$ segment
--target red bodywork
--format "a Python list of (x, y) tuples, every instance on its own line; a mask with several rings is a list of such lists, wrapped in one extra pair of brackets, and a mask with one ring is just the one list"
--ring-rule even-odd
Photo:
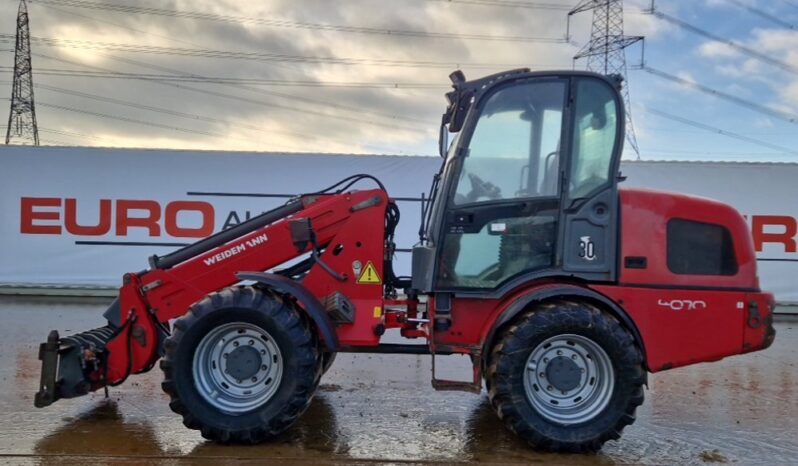
[[(236, 274), (243, 271), (267, 271), (309, 252), (297, 249), (292, 239), (289, 220), (310, 219), (319, 244), (326, 247), (321, 259), (347, 280), (341, 282), (315, 264), (301, 284), (321, 301), (335, 292), (342, 292), (356, 307), (355, 323), (336, 326), (340, 350), (378, 347), (385, 328), (400, 328), (403, 336), (410, 338), (427, 337), (432, 352), (474, 354), (476, 362), (507, 311), (515, 304), (553, 290), (565, 297), (589, 291), (612, 305), (627, 317), (625, 323), (640, 338), (649, 370), (656, 371), (765, 348), (772, 342), (772, 295), (759, 292), (753, 244), (744, 219), (731, 207), (710, 200), (638, 190), (621, 190), (620, 259), (629, 256), (647, 257), (648, 265), (645, 269), (626, 269), (619, 259), (619, 281), (614, 284), (585, 284), (560, 276), (530, 281), (499, 298), (453, 298), (450, 329), (434, 333), (432, 325), (414, 320), (424, 305), (416, 298), (407, 300), (385, 299), (383, 285), (386, 255), (385, 217), (389, 199), (382, 189), (302, 198), (304, 210), (168, 269), (156, 269), (126, 276), (120, 295), (121, 321), (135, 320), (107, 345), (109, 352), (107, 383), (118, 384), (130, 374), (149, 370), (158, 358), (159, 343), (156, 320), (165, 325), (184, 314), (190, 306), (211, 293), (240, 282)], [(672, 217), (724, 225), (731, 233), (739, 267), (734, 276), (675, 275), (667, 269), (666, 224)], [(357, 274), (371, 263), (381, 282), (359, 282)], [(431, 296), (426, 305), (427, 317), (434, 322), (434, 300)], [(376, 200), (364, 208), (355, 207)]]
[[(645, 344), (648, 366), (653, 371), (713, 360), (766, 347), (772, 340), (770, 323), (774, 300), (772, 294), (760, 292), (753, 242), (744, 218), (731, 206), (709, 199), (643, 190), (621, 190), (621, 257), (636, 256), (648, 257), (647, 269), (619, 268), (619, 286), (595, 286), (591, 287), (623, 306), (638, 327)], [(721, 225), (731, 232), (738, 269), (736, 275), (681, 275), (671, 272), (667, 265), (667, 221), (677, 218)]]
[[(728, 356), (766, 348), (773, 341), (772, 322), (773, 295), (759, 291), (753, 243), (744, 218), (730, 206), (708, 199), (642, 190), (621, 190), (620, 258), (632, 256), (647, 258), (647, 268), (623, 268), (623, 261), (619, 259), (619, 279), (617, 284), (586, 284), (555, 278), (526, 283), (499, 300), (475, 299), (456, 299), (452, 306), (452, 327), (445, 333), (435, 334), (435, 344), (458, 348), (465, 353), (471, 348), (482, 348), (494, 331), (495, 325), (514, 303), (555, 289), (564, 296), (578, 296), (580, 289), (588, 288), (607, 298), (627, 314), (638, 331), (645, 351), (648, 368), (653, 372), (694, 363), (712, 361)], [(672, 217), (722, 225), (730, 231), (738, 264), (738, 273), (728, 276), (677, 275), (667, 268), (667, 223)]]
[[(240, 282), (236, 274), (243, 271), (266, 271), (305, 254), (310, 250), (300, 251), (294, 246), (288, 221), (303, 218), (311, 220), (318, 244), (329, 246), (321, 257), (332, 268), (347, 277), (346, 281), (338, 281), (320, 267), (314, 266), (302, 282), (320, 300), (336, 291), (343, 293), (357, 307), (358, 315), (354, 323), (336, 328), (341, 346), (376, 346), (380, 341), (373, 328), (382, 321), (383, 287), (377, 284), (358, 284), (353, 272), (353, 261), (359, 261), (364, 268), (370, 261), (380, 277), (383, 277), (385, 212), (388, 202), (387, 194), (382, 189), (325, 196), (307, 196), (302, 199), (304, 207), (298, 214), (271, 224), (166, 270), (156, 269), (139, 274), (128, 274), (120, 293), (120, 306), (123, 322), (130, 316), (135, 316), (135, 323), (109, 343), (108, 382), (114, 384), (127, 378), (129, 365), (127, 332), (133, 332), (131, 373), (145, 372), (158, 360), (156, 319), (164, 324), (185, 314), (190, 306), (211, 293)], [(353, 207), (376, 197), (380, 200), (375, 206), (354, 211)], [(143, 334), (144, 338), (134, 337)]]

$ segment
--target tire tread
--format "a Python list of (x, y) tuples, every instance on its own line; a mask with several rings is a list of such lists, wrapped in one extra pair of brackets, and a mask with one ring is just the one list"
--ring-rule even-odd
[[(622, 430), (635, 421), (635, 410), (644, 400), (643, 387), (647, 380), (640, 349), (632, 336), (615, 317), (588, 303), (565, 300), (557, 300), (539, 304), (525, 312), (501, 332), (491, 351), (486, 377), (489, 381), (489, 396), (490, 404), (509, 429), (524, 439), (535, 448), (556, 452), (577, 453), (587, 453), (599, 451), (606, 441), (620, 438)], [(519, 409), (517, 403), (526, 401), (526, 395), (513, 388), (512, 381), (519, 376), (511, 371), (520, 356), (525, 359), (530, 349), (527, 342), (542, 330), (555, 327), (588, 328), (607, 333), (620, 349), (621, 358), (615, 363), (624, 368), (624, 377), (631, 388), (622, 410), (611, 427), (589, 438), (566, 441), (554, 439), (534, 428)]]
[[(173, 334), (164, 342), (165, 353), (159, 365), (165, 375), (161, 387), (170, 398), (169, 406), (172, 411), (182, 416), (184, 425), (190, 429), (199, 430), (204, 438), (222, 443), (235, 443), (254, 444), (273, 438), (288, 429), (308, 407), (316, 390), (320, 377), (317, 361), (319, 352), (317, 339), (309, 322), (294, 302), (268, 290), (245, 286), (228, 288), (211, 294), (191, 307), (185, 315), (175, 321)], [(222, 428), (201, 422), (179, 396), (175, 383), (175, 354), (186, 332), (204, 317), (216, 312), (223, 312), (232, 307), (254, 309), (274, 320), (288, 336), (297, 358), (297, 372), (289, 375), (297, 381), (296, 388), (280, 413), (267, 421), (264, 425), (244, 428)]]

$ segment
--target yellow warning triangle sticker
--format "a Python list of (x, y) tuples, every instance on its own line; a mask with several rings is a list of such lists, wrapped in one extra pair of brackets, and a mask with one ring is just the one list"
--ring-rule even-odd
[(375, 284), (379, 285), (383, 283), (375, 267), (371, 261), (368, 261), (365, 267), (360, 275), (357, 280), (357, 284)]

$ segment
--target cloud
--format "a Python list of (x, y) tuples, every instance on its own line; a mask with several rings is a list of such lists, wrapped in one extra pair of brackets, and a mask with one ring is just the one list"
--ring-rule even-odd
[(685, 71), (680, 71), (676, 73), (676, 76), (683, 80), (687, 81), (692, 84), (694, 84), (697, 82), (695, 78), (689, 72)]
[[(781, 29), (755, 29), (753, 33), (752, 45), (765, 54), (781, 61), (798, 71), (798, 51), (795, 47), (798, 43), (798, 31)], [(794, 72), (782, 72), (786, 78), (775, 83), (773, 87), (777, 95), (781, 97), (781, 101), (775, 102), (773, 106), (794, 114), (798, 108), (798, 75)], [(771, 68), (767, 70), (761, 62), (754, 64), (746, 63), (745, 70), (750, 73), (769, 74), (773, 72)]]
[[(41, 128), (83, 133), (99, 139), (59, 136), (71, 144), (220, 149), (435, 153), (438, 122), (448, 84), (447, 76), (459, 63), (471, 79), (509, 67), (545, 65), (556, 68), (570, 68), (574, 48), (570, 45), (409, 37), (384, 34), (347, 33), (299, 27), (294, 23), (316, 23), (403, 30), (511, 36), (564, 37), (566, 16), (563, 12), (419, 1), (402, 3), (401, 8), (366, 0), (335, 2), (309, 0), (300, 7), (294, 1), (242, 2), (227, 0), (149, 0), (126, 3), (137, 6), (245, 17), (245, 21), (225, 22), (44, 5), (36, 3), (29, 4), (32, 36), (80, 41), (84, 44), (113, 43), (170, 48), (205, 49), (284, 55), (283, 61), (236, 60), (228, 58), (184, 57), (160, 53), (133, 53), (85, 47), (49, 47), (33, 42), (34, 83), (136, 103), (158, 111), (93, 100), (38, 88), (38, 120)], [(386, 89), (279, 86), (246, 86), (61, 77), (35, 73), (45, 68), (91, 71), (110, 70), (129, 73), (181, 74), (290, 81), (440, 83), (440, 89)], [(355, 66), (292, 60), (299, 57), (362, 58), (373, 62)], [(0, 3), (1, 29), (13, 29), (16, 2)], [(450, 63), (442, 66), (373, 66), (380, 60)], [(589, 20), (572, 29), (578, 40), (585, 40), (589, 33)], [(272, 27), (256, 24), (260, 18), (286, 21), (286, 27)], [(468, 66), (474, 64), (499, 64), (494, 68)], [(9, 88), (2, 86), (0, 92), (8, 96)], [(11, 55), (1, 56), (10, 65)], [(53, 108), (65, 107), (90, 113)], [(175, 129), (218, 135), (210, 136)]]
[[(29, 4), (33, 36), (82, 41), (281, 55), (282, 61), (180, 56), (171, 54), (122, 52), (79, 47), (47, 47), (35, 42), (33, 62), (35, 83), (135, 103), (150, 110), (37, 88), (37, 116), (41, 128), (85, 134), (92, 137), (41, 134), (74, 145), (371, 153), (435, 154), (439, 119), (450, 72), (459, 65), (470, 79), (511, 67), (524, 66), (570, 69), (576, 48), (572, 45), (411, 37), (383, 34), (348, 33), (299, 27), (294, 23), (309, 23), (466, 34), (563, 38), (566, 26), (566, 13), (557, 11), (416, 0), (394, 2), (367, 0), (330, 1), (326, 0), (247, 2), (227, 0), (112, 0), (117, 4), (244, 17), (244, 21), (225, 22), (44, 5), (36, 2)], [(784, 105), (796, 105), (798, 92), (793, 77), (715, 44), (705, 44), (693, 54), (684, 53), (684, 62), (668, 63), (668, 70), (683, 69), (680, 78), (704, 81), (704, 62), (747, 87), (749, 82), (763, 82), (772, 90), (761, 99), (777, 99)], [(175, 74), (313, 82), (441, 83), (437, 89), (391, 89), (179, 83), (55, 76), (37, 72), (46, 68), (91, 71), (103, 69), (129, 73)], [(625, 22), (627, 35), (645, 35), (652, 44), (649, 52), (658, 53), (679, 29), (635, 10), (648, 6), (648, 0), (627, 3)], [(751, 33), (746, 44), (763, 47), (768, 53), (793, 62), (795, 36), (764, 28)], [(572, 16), (571, 31), (574, 41), (584, 45), (590, 36), (591, 13)], [(633, 98), (642, 102), (678, 88), (668, 84), (634, 88)], [(0, 2), (0, 30), (13, 31), (17, 0)], [(357, 58), (370, 61), (356, 66), (292, 59), (292, 57)], [(698, 7), (659, 2), (658, 9), (708, 13), (702, 1)], [(436, 66), (379, 66), (379, 60), (440, 63)], [(258, 25), (258, 19), (285, 21), (284, 27)], [(0, 54), (2, 67), (12, 64), (12, 54)], [(11, 87), (0, 83), (0, 96), (8, 97)], [(636, 61), (638, 51), (633, 48), (628, 51), (630, 65)], [(645, 80), (632, 73), (632, 85)], [(680, 85), (681, 98), (692, 98)]]
[(783, 90), (782, 95), (786, 101), (790, 103), (793, 107), (789, 109), (792, 110), (795, 108), (798, 108), (798, 80), (794, 80), (794, 81), (788, 84)]
[(759, 117), (755, 120), (754, 121), (753, 126), (757, 128), (763, 129), (767, 129), (772, 128), (775, 126), (772, 119), (768, 117)]
[(655, 40), (663, 36), (672, 31), (674, 27), (669, 23), (659, 20), (655, 16), (648, 14), (644, 14), (639, 11), (628, 11), (624, 16), (624, 22), (625, 34), (629, 35), (646, 37), (646, 40)]
[(737, 58), (740, 54), (736, 49), (724, 43), (715, 41), (710, 41), (702, 44), (698, 48), (699, 55), (708, 58)]
[[(718, 75), (737, 80), (732, 84), (726, 86), (732, 94), (743, 96), (746, 92), (750, 95), (756, 95), (756, 101), (775, 109), (792, 114), (798, 112), (798, 74), (782, 67), (778, 66), (717, 41), (702, 42), (696, 49), (697, 55), (708, 60)], [(776, 28), (759, 28), (751, 30), (747, 36), (732, 38), (739, 44), (775, 61), (781, 62), (798, 70), (798, 51), (795, 46), (798, 42), (798, 31)]]
[(798, 43), (798, 31), (782, 29), (755, 29), (753, 32), (754, 44), (765, 52), (772, 52), (781, 53), (794, 49)]

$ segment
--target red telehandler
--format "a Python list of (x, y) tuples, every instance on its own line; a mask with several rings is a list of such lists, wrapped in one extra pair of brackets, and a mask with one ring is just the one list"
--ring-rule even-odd
[[(54, 330), (40, 348), (41, 384), (34, 403), (38, 407), (124, 382), (130, 375), (149, 371), (159, 359), (171, 409), (182, 416), (186, 426), (215, 441), (252, 443), (267, 440), (288, 429), (309, 405), (321, 377), (339, 352), (427, 354), (437, 355), (468, 354), (473, 362), (473, 381), (431, 380), (435, 389), (481, 392), (483, 379), (491, 404), (508, 427), (538, 449), (573, 452), (596, 451), (635, 420), (635, 410), (642, 402), (648, 373), (763, 349), (773, 343), (773, 295), (760, 291), (752, 240), (744, 218), (732, 208), (716, 201), (675, 194), (618, 188), (625, 119), (618, 78), (582, 72), (532, 72), (522, 68), (470, 81), (455, 71), (439, 136), (443, 167), (434, 178), (420, 231), (421, 240), (412, 250), (412, 277), (396, 277), (392, 267), (399, 210), (380, 182), (369, 175), (354, 175), (322, 191), (296, 197), (282, 206), (174, 252), (150, 258), (149, 269), (125, 275), (118, 296), (105, 313), (107, 326), (64, 338)], [(387, 329), (398, 329), (408, 344), (382, 343)], [(377, 184), (376, 189), (352, 190), (362, 180)], [(449, 146), (448, 133), (458, 134)]]

